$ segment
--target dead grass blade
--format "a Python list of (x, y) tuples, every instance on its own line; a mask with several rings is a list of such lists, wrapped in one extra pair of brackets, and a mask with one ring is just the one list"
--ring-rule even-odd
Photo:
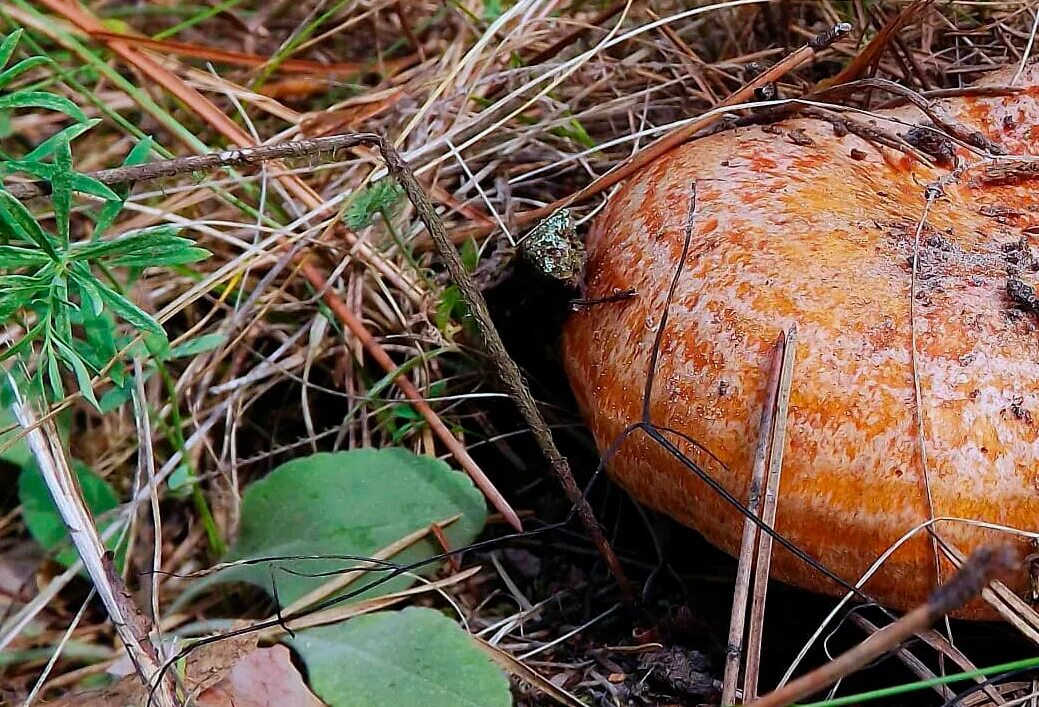
[[(543, 207), (519, 213), (515, 217), (515, 224), (519, 226), (528, 225), (553, 213), (562, 208), (586, 201), (614, 186), (673, 149), (684, 143), (697, 133), (709, 127), (721, 119), (723, 113), (713, 111), (699, 119), (677, 128), (637, 153), (617, 167), (573, 194), (555, 201)], [(819, 50), (846, 36), (853, 29), (848, 23), (841, 23), (826, 30), (722, 100), (717, 107), (723, 107), (742, 103), (752, 98), (756, 90), (774, 81), (811, 60)], [(484, 235), (494, 229), (476, 227), (457, 231), (451, 236), (456, 242)]]
[[(173, 55), (184, 56), (252, 68), (260, 67), (268, 63), (271, 58), (259, 55), (221, 49), (185, 42), (170, 40), (158, 40), (147, 37), (103, 30), (89, 33), (93, 38), (108, 42), (118, 42), (129, 46), (142, 48)], [(279, 70), (287, 72), (327, 76), (346, 76), (355, 75), (372, 68), (363, 63), (327, 63), (297, 59), (286, 59), (278, 63)], [(417, 56), (386, 60), (383, 65), (392, 73), (414, 64), (417, 60)]]
[[(786, 444), (786, 431), (789, 403), (793, 379), (793, 367), (796, 355), (796, 327), (791, 327), (785, 334), (782, 349), (782, 362), (775, 402), (774, 420), (772, 425), (767, 480), (761, 516), (766, 525), (774, 527), (777, 513), (783, 456)], [(744, 688), (744, 702), (756, 699), (762, 640), (764, 629), (763, 624), (772, 553), (773, 536), (763, 533), (759, 536), (748, 639)]]
[(883, 27), (862, 50), (858, 52), (847, 66), (835, 76), (820, 81), (817, 86), (818, 90), (829, 88), (860, 78), (864, 74), (878, 61), (895, 34), (914, 16), (930, 4), (934, 0), (916, 0), (902, 9), (900, 13)]
[[(427, 526), (405, 536), (377, 551), (370, 558), (374, 561), (367, 563), (369, 568), (360, 568), (339, 574), (326, 583), (318, 587), (291, 603), (282, 610), (282, 614), (294, 614), (333, 594), (341, 591), (358, 579), (367, 574), (367, 570), (379, 567), (379, 561), (386, 561), (428, 536), (434, 527), (439, 526), (446, 527), (461, 518), (461, 514), (443, 520), (432, 526)], [(270, 619), (277, 619), (276, 615)]]
[(287, 629), (292, 631), (340, 622), (353, 617), (381, 610), (414, 596), (441, 590), (464, 582), (482, 571), (482, 566), (475, 566), (446, 578), (420, 585), (398, 592), (366, 600), (340, 605), (285, 621), (283, 625), (272, 626), (258, 633), (262, 640), (269, 640), (285, 633)]

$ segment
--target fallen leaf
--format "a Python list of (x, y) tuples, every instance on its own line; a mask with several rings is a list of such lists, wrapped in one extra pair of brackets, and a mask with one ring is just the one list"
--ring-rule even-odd
[[(245, 634), (219, 640), (196, 649), (187, 656), (183, 680), (185, 686), (192, 695), (202, 694), (225, 679), (233, 668), (256, 650), (258, 635), (255, 631)], [(148, 693), (139, 676), (134, 673), (122, 678), (104, 689), (74, 694), (53, 702), (48, 703), (48, 707), (126, 707), (147, 704)], [(241, 702), (235, 702), (235, 707), (241, 707)], [(214, 703), (229, 705), (233, 703)], [(247, 625), (242, 621), (241, 626)]]
[[(259, 637), (255, 630), (244, 634), (221, 639), (204, 645), (188, 654), (186, 661), (185, 680), (186, 685), (193, 694), (197, 694), (217, 684), (236, 666), (247, 656), (255, 652)], [(244, 621), (241, 626), (247, 625)]]
[(298, 671), (292, 663), (289, 650), (285, 646), (278, 645), (254, 650), (240, 661), (224, 679), (199, 696), (196, 704), (202, 707), (324, 707), (324, 703), (309, 690)]

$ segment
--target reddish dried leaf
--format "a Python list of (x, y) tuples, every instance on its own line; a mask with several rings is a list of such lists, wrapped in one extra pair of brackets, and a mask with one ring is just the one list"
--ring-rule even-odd
[(198, 697), (197, 704), (201, 707), (323, 707), (324, 703), (309, 690), (298, 671), (291, 663), (289, 650), (283, 646), (277, 645), (272, 647), (258, 649), (243, 658), (223, 680)]

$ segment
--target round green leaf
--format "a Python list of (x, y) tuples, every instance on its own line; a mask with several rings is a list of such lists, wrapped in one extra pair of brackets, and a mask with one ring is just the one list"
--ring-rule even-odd
[[(462, 517), (444, 529), (453, 549), (472, 543), (484, 525), (486, 514), (485, 500), (466, 475), (431, 457), (419, 456), (405, 449), (391, 448), (317, 454), (287, 462), (247, 488), (243, 496), (240, 535), (227, 560), (253, 559), (266, 557), (346, 555), (367, 557), (412, 532), (461, 513)], [(215, 581), (243, 581), (259, 585), (273, 595), (271, 571), (273, 565), (278, 599), (284, 606), (330, 580), (330, 576), (314, 577), (293, 575), (278, 568), (306, 574), (329, 573), (356, 566), (356, 561), (345, 559), (280, 560), (230, 568), (216, 575)], [(407, 564), (438, 554), (443, 550), (431, 539), (416, 543), (393, 558), (394, 563)], [(401, 590), (416, 581), (404, 574), (361, 595), (365, 598)], [(351, 590), (382, 576), (376, 571), (359, 580)], [(421, 573), (431, 572), (436, 566), (426, 566)]]
[(425, 608), (408, 608), (398, 612), (380, 612), (357, 617), (339, 624), (300, 631), (290, 643), (306, 663), (312, 690), (331, 707), (369, 707), (373, 705), (393, 705), (397, 707), (508, 707), (512, 702), (507, 679), (456, 623), (437, 611)]

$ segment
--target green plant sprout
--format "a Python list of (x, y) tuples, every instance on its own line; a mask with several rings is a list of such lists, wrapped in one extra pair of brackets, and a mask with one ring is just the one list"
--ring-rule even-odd
[[(56, 401), (65, 398), (63, 371), (71, 372), (84, 399), (101, 410), (92, 388), (92, 376), (106, 371), (117, 388), (126, 385), (126, 373), (116, 360), (121, 350), (144, 356), (136, 348), (138, 335), (150, 355), (161, 359), (169, 356), (169, 344), (161, 324), (127, 297), (114, 272), (118, 267), (136, 271), (144, 267), (181, 265), (202, 260), (210, 254), (167, 225), (103, 239), (123, 207), (129, 188), (116, 191), (91, 177), (74, 171), (71, 143), (96, 124), (68, 99), (51, 93), (17, 89), (0, 98), (0, 126), (9, 124), (8, 114), (15, 109), (39, 108), (61, 112), (74, 122), (22, 157), (0, 156), (0, 179), (17, 173), (50, 183), (51, 231), (20, 201), (0, 188), (0, 321), (21, 326), (25, 334), (0, 354), (0, 361), (18, 357), (28, 375), (27, 391)], [(89, 239), (75, 242), (70, 236), (73, 193), (94, 197), (103, 203), (90, 215), (94, 225)], [(0, 73), (0, 90), (25, 71), (51, 63), (48, 57), (26, 58)], [(0, 42), (0, 70), (8, 64), (22, 34), (19, 29)], [(141, 140), (125, 159), (127, 165), (143, 162), (152, 148), (149, 140)], [(116, 331), (119, 319), (133, 327), (137, 337), (120, 337)]]

